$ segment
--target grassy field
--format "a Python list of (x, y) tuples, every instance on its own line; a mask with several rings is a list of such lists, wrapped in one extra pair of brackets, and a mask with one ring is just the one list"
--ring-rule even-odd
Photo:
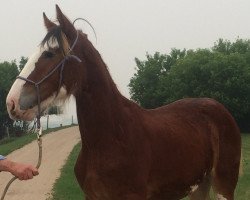
[[(4, 139), (0, 141), (0, 151), (1, 155), (6, 155), (10, 153), (15, 150), (20, 148), (27, 144), (36, 139), (36, 134), (30, 133), (31, 134), (26, 134), (20, 137), (13, 137), (9, 139)], [(61, 129), (67, 128), (73, 126), (71, 125), (67, 126), (65, 126), (54, 128), (50, 128), (46, 130), (43, 131), (43, 134), (47, 134)]]
[[(55, 184), (54, 187), (52, 195), (53, 197), (49, 199), (51, 200), (84, 200), (83, 196), (84, 196), (78, 185), (73, 172), (74, 164), (80, 149), (80, 144), (77, 144), (71, 153), (67, 162), (63, 168), (62, 173), (60, 177)], [(250, 199), (250, 134), (242, 134), (242, 138), (243, 160), (243, 174), (239, 179), (239, 180), (235, 194), (235, 199), (238, 200), (246, 200)], [(211, 196), (213, 196), (213, 194), (211, 191)], [(186, 198), (182, 200), (186, 200), (189, 198)]]
[(236, 200), (246, 200), (250, 199), (250, 134), (243, 134), (242, 137), (243, 156), (243, 175), (240, 177), (239, 182), (237, 186), (236, 193)]

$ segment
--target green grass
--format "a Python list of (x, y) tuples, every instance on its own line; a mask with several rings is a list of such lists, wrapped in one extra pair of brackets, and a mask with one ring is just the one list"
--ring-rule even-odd
[[(61, 176), (57, 181), (54, 187), (51, 200), (82, 200), (83, 198), (83, 194), (78, 185), (75, 179), (75, 177), (73, 171), (74, 164), (77, 158), (78, 153), (80, 149), (80, 144), (78, 144), (73, 150), (69, 157), (69, 158), (62, 170), (62, 172)], [(235, 193), (235, 199), (238, 200), (246, 200), (250, 199), (250, 134), (242, 134), (242, 138), (243, 160), (243, 174), (239, 179), (239, 180)], [(184, 198), (183, 200), (188, 200), (188, 198)], [(211, 191), (211, 196), (212, 198), (213, 194)]]
[(245, 200), (250, 199), (250, 135), (248, 134), (242, 134), (242, 140), (243, 154), (243, 158), (242, 162), (243, 166), (243, 174), (239, 179), (239, 181), (236, 190), (236, 200)]
[[(1, 155), (6, 155), (20, 148), (36, 139), (36, 134), (30, 133), (29, 133), (19, 137), (13, 137), (9, 139), (4, 139), (0, 141), (0, 151)], [(64, 126), (55, 128), (51, 128), (43, 131), (43, 134), (45, 134), (53, 132), (66, 128), (73, 126), (71, 125), (67, 126)]]
[(57, 180), (53, 188), (52, 197), (48, 199), (53, 200), (82, 200), (84, 195), (77, 182), (74, 175), (73, 171), (75, 163), (76, 160), (81, 147), (80, 143), (75, 146), (70, 154), (68, 159), (65, 165), (62, 169), (60, 178), (58, 179)]

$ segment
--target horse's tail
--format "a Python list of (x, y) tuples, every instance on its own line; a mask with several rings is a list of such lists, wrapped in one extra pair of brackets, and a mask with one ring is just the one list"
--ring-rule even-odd
[(223, 195), (224, 198), (229, 199), (233, 199), (234, 193), (235, 188), (237, 183), (239, 174), (243, 171), (241, 162), (242, 164), (241, 149), (241, 138), (240, 131), (235, 121), (230, 113), (225, 108), (222, 104), (214, 101), (213, 104), (214, 104), (211, 109), (206, 111), (210, 114), (210, 118), (212, 114), (213, 122), (214, 123), (212, 136), (213, 135), (214, 159), (214, 165), (212, 173), (212, 181), (213, 187), (215, 191), (218, 195)]

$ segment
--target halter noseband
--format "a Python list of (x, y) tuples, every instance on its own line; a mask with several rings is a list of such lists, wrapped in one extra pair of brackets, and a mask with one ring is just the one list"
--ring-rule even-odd
[(17, 76), (16, 79), (20, 79), (30, 83), (34, 85), (36, 89), (37, 98), (38, 112), (37, 117), (36, 115), (37, 121), (37, 128), (40, 129), (41, 127), (40, 119), (41, 117), (41, 104), (40, 89), (39, 87), (41, 83), (42, 83), (52, 75), (56, 70), (60, 68), (60, 76), (59, 83), (58, 87), (57, 94), (58, 95), (61, 85), (63, 76), (62, 78), (63, 71), (65, 64), (66, 61), (72, 58), (79, 62), (82, 62), (80, 58), (75, 55), (71, 55), (70, 52), (72, 51), (76, 44), (79, 36), (79, 32), (77, 31), (76, 39), (70, 48), (69, 53), (66, 55), (64, 57), (56, 66), (53, 70), (52, 70), (43, 78), (40, 81), (36, 82), (21, 76)]

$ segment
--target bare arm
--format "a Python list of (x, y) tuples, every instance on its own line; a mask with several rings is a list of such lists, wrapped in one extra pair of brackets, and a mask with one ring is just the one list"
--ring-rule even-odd
[(2, 159), (4, 160), (0, 160), (0, 171), (4, 171), (12, 173), (15, 176), (20, 180), (25, 180), (32, 179), (34, 175), (35, 176), (39, 174), (37, 169), (31, 165), (14, 162), (8, 159)]

